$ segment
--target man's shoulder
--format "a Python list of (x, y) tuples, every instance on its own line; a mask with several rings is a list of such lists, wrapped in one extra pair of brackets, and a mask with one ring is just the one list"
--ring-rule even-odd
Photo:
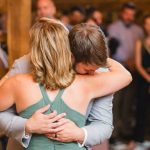
[(25, 55), (16, 60), (15, 61), (14, 63), (18, 68), (19, 71), (20, 69), (21, 73), (29, 73), (31, 70), (30, 56), (30, 54), (26, 54), (28, 55)]
[(15, 60), (15, 62), (22, 63), (26, 63), (30, 62), (30, 54), (27, 54)]
[(21, 74), (30, 73), (31, 71), (30, 55), (31, 54), (26, 54), (28, 55), (24, 55), (24, 56), (19, 58), (15, 60), (12, 66), (7, 75), (9, 76), (7, 77), (11, 77), (17, 74)]

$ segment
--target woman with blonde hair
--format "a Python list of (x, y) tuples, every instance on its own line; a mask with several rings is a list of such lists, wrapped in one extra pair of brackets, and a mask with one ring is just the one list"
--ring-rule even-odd
[[(0, 88), (0, 111), (5, 110), (14, 104), (16, 105), (16, 108), (19, 115), (25, 118), (29, 118), (36, 110), (46, 105), (50, 104), (51, 108), (45, 113), (48, 114), (56, 109), (59, 114), (65, 112), (67, 118), (71, 120), (80, 127), (84, 126), (86, 118), (85, 117), (86, 110), (90, 101), (94, 98), (103, 96), (117, 91), (126, 86), (131, 82), (132, 78), (129, 72), (121, 65), (115, 61), (108, 59), (107, 63), (110, 65), (110, 72), (100, 73), (94, 73), (94, 75), (75, 75), (74, 71), (72, 67), (72, 56), (69, 43), (68, 36), (68, 31), (60, 22), (46, 18), (42, 18), (34, 24), (30, 31), (31, 49), (31, 62), (33, 70), (32, 74), (17, 75), (7, 80)], [(52, 140), (48, 139), (46, 136), (42, 135), (33, 134), (31, 141), (27, 150), (83, 150), (87, 148), (81, 147), (80, 148), (76, 142), (65, 143)], [(55, 124), (57, 127), (57, 122)]]

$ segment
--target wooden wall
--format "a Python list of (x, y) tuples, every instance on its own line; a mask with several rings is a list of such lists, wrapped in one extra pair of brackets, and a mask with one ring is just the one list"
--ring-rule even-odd
[[(128, 2), (130, 0), (54, 0), (55, 3), (58, 9), (68, 9), (72, 6), (76, 5), (89, 6), (87, 5), (91, 6), (95, 6), (103, 11), (117, 11), (124, 2)], [(145, 10), (145, 12), (150, 12), (150, 0), (131, 0), (136, 3), (139, 9)]]
[(15, 59), (20, 57), (25, 54), (29, 51), (29, 31), (31, 23), (31, 0), (8, 0), (7, 3), (7, 38), (9, 57), (9, 63), (12, 64)]
[(7, 4), (7, 0), (0, 0), (0, 12), (6, 12)]
[[(31, 8), (32, 0), (0, 0), (0, 12), (3, 12), (7, 14), (7, 37), (6, 39), (8, 48), (9, 60), (10, 65), (12, 64), (14, 60), (20, 57), (25, 54), (29, 51), (29, 31), (31, 23)], [(4, 38), (4, 37), (3, 34), (0, 38), (1, 42)]]

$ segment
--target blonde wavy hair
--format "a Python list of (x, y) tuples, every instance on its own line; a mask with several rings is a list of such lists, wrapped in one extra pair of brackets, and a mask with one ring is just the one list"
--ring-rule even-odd
[(67, 87), (73, 82), (75, 74), (72, 68), (72, 63), (71, 54), (68, 36), (69, 32), (63, 24), (57, 20), (45, 18), (42, 18), (36, 22), (33, 26), (30, 31), (30, 36), (31, 56), (31, 62), (33, 69), (33, 76), (36, 82), (41, 83), (48, 89), (55, 90), (65, 88)]

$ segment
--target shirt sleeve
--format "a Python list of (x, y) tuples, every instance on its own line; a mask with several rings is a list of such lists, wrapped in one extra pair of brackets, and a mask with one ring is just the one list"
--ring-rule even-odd
[[(32, 135), (25, 135), (25, 124), (27, 119), (25, 119), (21, 117), (17, 116), (14, 106), (6, 111), (2, 112), (0, 112), (0, 130), (9, 137), (10, 137), (18, 141), (23, 147), (27, 148), (30, 142), (31, 138)], [(15, 75), (23, 72), (19, 64), (21, 64), (18, 62), (22, 60), (20, 59), (17, 60), (16, 59), (10, 70), (4, 78), (8, 79), (9, 78)]]
[[(102, 97), (95, 100), (91, 101), (91, 106), (90, 104), (87, 113), (87, 122), (85, 127), (83, 128), (85, 129), (87, 133), (87, 137), (84, 144), (85, 144), (86, 147), (90, 147), (101, 143), (107, 139), (109, 139), (112, 134), (113, 128), (113, 116), (112, 111), (113, 105), (112, 103), (113, 99), (113, 95), (107, 95), (109, 96)], [(107, 68), (100, 68), (96, 71), (99, 72), (107, 72), (110, 70)]]
[(24, 130), (22, 138), (22, 146), (26, 148), (28, 147), (32, 136), (30, 133), (30, 135), (28, 134), (29, 135), (25, 134), (25, 130)]
[(84, 135), (84, 138), (83, 143), (78, 143), (79, 147), (84, 147), (87, 139), (87, 131), (84, 127), (82, 128), (84, 132), (85, 137)]
[(10, 69), (10, 70), (7, 74), (8, 78), (13, 76), (17, 74), (22, 74), (29, 73), (33, 70), (32, 69), (30, 62), (30, 54), (26, 55), (22, 56), (24, 57), (20, 57), (20, 58), (15, 60), (11, 68)]
[(17, 74), (22, 73), (19, 66), (18, 60), (15, 60), (12, 66), (7, 74), (7, 76), (5, 77), (9, 78)]
[(0, 131), (2, 132), (9, 137), (10, 137), (16, 140), (24, 147), (28, 147), (31, 137), (32, 136), (26, 136), (25, 133), (25, 127), (26, 119), (20, 117), (16, 115), (15, 110), (14, 106), (13, 108), (12, 106), (11, 108), (5, 111), (1, 112), (0, 113)]
[(112, 102), (113, 96), (111, 95), (109, 96), (107, 96), (94, 101), (93, 105), (87, 120), (87, 124), (84, 128), (86, 129), (87, 133), (87, 139), (85, 143), (85, 145), (90, 147), (94, 145), (100, 144), (101, 143), (107, 139), (109, 139), (112, 133), (113, 129), (113, 124), (112, 107)]

